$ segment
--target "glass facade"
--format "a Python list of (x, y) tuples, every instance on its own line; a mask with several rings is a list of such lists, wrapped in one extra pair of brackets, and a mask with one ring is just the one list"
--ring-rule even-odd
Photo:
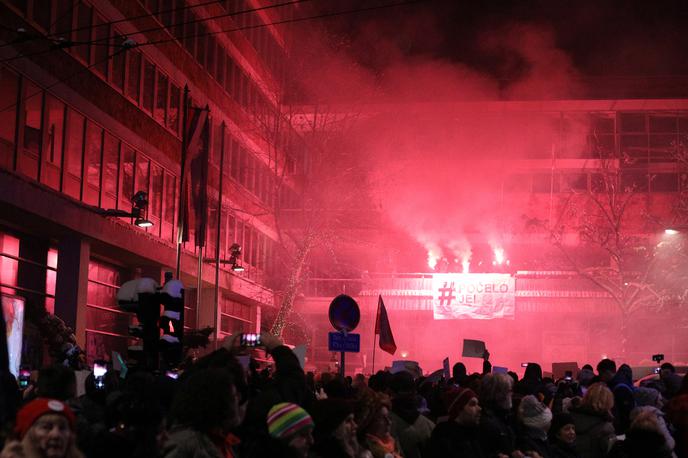
[(122, 271), (116, 266), (92, 259), (89, 263), (88, 276), (86, 323), (86, 351), (88, 364), (91, 365), (95, 359), (110, 359), (113, 350), (126, 355), (127, 347), (133, 344), (133, 340), (128, 337), (128, 326), (135, 323), (135, 315), (120, 311), (117, 306), (116, 293), (122, 282)]

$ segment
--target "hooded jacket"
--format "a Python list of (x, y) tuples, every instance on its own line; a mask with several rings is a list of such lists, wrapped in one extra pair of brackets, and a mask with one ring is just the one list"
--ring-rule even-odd
[(612, 419), (608, 414), (595, 412), (584, 407), (572, 410), (571, 414), (574, 420), (576, 431), (576, 450), (582, 456), (588, 458), (605, 458), (616, 438), (615, 431), (612, 423)]

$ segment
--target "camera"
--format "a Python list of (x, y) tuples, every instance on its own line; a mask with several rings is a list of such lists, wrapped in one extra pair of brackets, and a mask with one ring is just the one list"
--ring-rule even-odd
[(652, 361), (654, 361), (658, 363), (661, 363), (665, 358), (664, 359), (664, 354), (656, 354), (652, 356)]
[(18, 380), (20, 389), (25, 389), (29, 386), (30, 382), (31, 373), (30, 369), (26, 368), (21, 368), (19, 374)]
[(100, 390), (105, 388), (105, 376), (107, 372), (107, 365), (105, 361), (95, 361), (93, 371), (94, 376), (95, 388)]
[(252, 333), (242, 333), (240, 339), (240, 345), (246, 347), (255, 347), (261, 345), (261, 341), (260, 334)]
[(568, 382), (572, 381), (573, 377), (572, 376), (572, 371), (565, 371), (564, 381), (570, 381)]

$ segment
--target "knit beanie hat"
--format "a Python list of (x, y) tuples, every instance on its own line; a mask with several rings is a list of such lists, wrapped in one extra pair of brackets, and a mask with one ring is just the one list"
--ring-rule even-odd
[(657, 407), (661, 399), (659, 391), (653, 388), (647, 387), (636, 387), (633, 392), (633, 396), (637, 407), (638, 406), (650, 406)]
[(472, 398), (478, 398), (477, 394), (469, 388), (450, 388), (444, 395), (444, 401), (448, 414), (450, 420), (454, 420), (460, 413)]
[(567, 413), (559, 413), (553, 417), (551, 425), (549, 432), (550, 436), (552, 437), (556, 436), (559, 431), (566, 425), (571, 424), (575, 424), (574, 421), (573, 416)]
[(315, 440), (318, 441), (318, 438), (325, 438), (329, 436), (345, 421), (348, 416), (354, 412), (354, 407), (351, 402), (343, 399), (329, 398), (327, 399), (319, 400), (315, 402), (310, 410), (315, 424), (314, 433)]
[(23, 406), (17, 414), (14, 432), (21, 438), (23, 438), (32, 425), (42, 416), (48, 414), (56, 414), (64, 416), (69, 422), (70, 429), (74, 430), (75, 426), (75, 417), (73, 412), (66, 404), (58, 400), (46, 398), (38, 398)]
[(293, 403), (278, 403), (269, 410), (267, 417), (267, 423), (269, 434), (276, 439), (285, 439), (305, 430), (312, 429), (314, 425), (312, 418), (304, 409)]
[(518, 415), (523, 425), (540, 430), (545, 431), (549, 429), (552, 419), (552, 412), (533, 395), (528, 395), (523, 397), (520, 403), (518, 411)]

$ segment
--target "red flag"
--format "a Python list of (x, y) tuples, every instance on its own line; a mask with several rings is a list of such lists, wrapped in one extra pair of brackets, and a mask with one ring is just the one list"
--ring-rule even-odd
[(380, 294), (379, 296), (375, 327), (375, 334), (379, 334), (379, 345), (381, 349), (393, 355), (395, 354), (397, 347), (395, 343), (384, 303)]

